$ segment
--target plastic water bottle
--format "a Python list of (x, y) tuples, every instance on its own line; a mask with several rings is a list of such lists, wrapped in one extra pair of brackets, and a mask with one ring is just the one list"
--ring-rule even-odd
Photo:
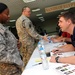
[(40, 41), (38, 44), (40, 56), (42, 60), (42, 65), (44, 70), (49, 69), (49, 67), (46, 54), (45, 51), (45, 50), (43, 43), (42, 45)]

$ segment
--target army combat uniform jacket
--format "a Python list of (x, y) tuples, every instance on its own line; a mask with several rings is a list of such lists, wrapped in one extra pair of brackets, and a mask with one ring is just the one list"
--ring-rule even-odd
[(39, 38), (43, 37), (36, 32), (32, 23), (30, 20), (30, 19), (23, 15), (21, 15), (16, 22), (16, 27), (19, 38), (20, 42), (21, 40), (22, 46), (22, 50), (21, 50), (24, 61), (25, 64), (25, 66), (28, 61), (34, 49), (35, 39), (41, 39)]
[[(19, 67), (23, 66), (23, 61), (21, 59), (17, 46), (17, 41), (14, 35), (5, 27), (1, 24), (0, 25), (0, 75), (20, 75), (21, 73), (21, 71), (18, 69), (17, 69), (16, 65), (21, 66)], [(18, 73), (16, 73), (17, 71)], [(20, 73), (19, 73), (19, 72), (20, 72)]]

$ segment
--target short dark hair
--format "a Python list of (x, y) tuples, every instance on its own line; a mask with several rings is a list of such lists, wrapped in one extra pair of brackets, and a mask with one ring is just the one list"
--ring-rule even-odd
[(58, 18), (63, 17), (67, 20), (70, 19), (74, 25), (75, 23), (75, 13), (70, 11), (64, 11), (66, 12), (61, 12), (61, 13), (58, 17)]
[(27, 8), (31, 8), (27, 6), (25, 6), (22, 8), (22, 12)]
[(6, 9), (8, 8), (6, 4), (0, 2), (0, 13), (1, 13)]

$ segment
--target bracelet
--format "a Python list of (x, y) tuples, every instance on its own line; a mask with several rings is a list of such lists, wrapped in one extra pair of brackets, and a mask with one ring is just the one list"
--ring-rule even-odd
[(58, 55), (55, 59), (57, 63), (59, 63), (58, 58), (59, 60), (59, 56)]

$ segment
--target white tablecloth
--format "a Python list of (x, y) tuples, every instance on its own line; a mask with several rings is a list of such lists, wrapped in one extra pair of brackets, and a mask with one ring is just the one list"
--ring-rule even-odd
[[(58, 72), (55, 68), (60, 65), (62, 65), (62, 63), (54, 63), (48, 62), (49, 64), (49, 69), (47, 70), (43, 70), (42, 65), (43, 64), (37, 65), (35, 64), (39, 64), (37, 63), (41, 62), (40, 59), (39, 50), (38, 52), (38, 48), (37, 46), (33, 53), (25, 69), (22, 74), (23, 75), (35, 75), (33, 74), (40, 75), (64, 75), (62, 73)], [(58, 47), (66, 44), (64, 43), (46, 43), (45, 45), (45, 49), (46, 51), (50, 51), (50, 53), (52, 49), (56, 47)], [(69, 53), (68, 51), (68, 54), (65, 53), (62, 55), (61, 56), (65, 55), (63, 56), (66, 56), (74, 55), (74, 52)], [(34, 65), (35, 65), (35, 66), (34, 67)]]

